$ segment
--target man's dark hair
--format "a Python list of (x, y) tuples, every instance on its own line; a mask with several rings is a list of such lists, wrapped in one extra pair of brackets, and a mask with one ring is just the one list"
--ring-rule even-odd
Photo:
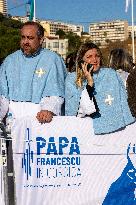
[(28, 26), (31, 25), (36, 27), (38, 31), (37, 33), (38, 37), (42, 38), (44, 35), (44, 29), (40, 24), (36, 22), (35, 22), (30, 21), (26, 22), (22, 25), (21, 30), (24, 26)]

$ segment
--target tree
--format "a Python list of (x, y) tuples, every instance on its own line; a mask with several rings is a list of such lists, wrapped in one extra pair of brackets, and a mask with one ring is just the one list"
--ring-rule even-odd
[(67, 40), (68, 38), (68, 54), (74, 52), (79, 49), (79, 48), (81, 44), (81, 40), (80, 36), (77, 36), (79, 35), (72, 33), (74, 32), (68, 32), (66, 35)]
[(22, 24), (21, 22), (8, 18), (4, 17), (1, 13), (0, 16), (0, 49), (0, 64), (6, 56), (19, 49), (20, 47), (20, 39), (19, 30)]
[(81, 32), (81, 35), (89, 35), (89, 33), (87, 32)]
[(4, 17), (2, 13), (0, 13), (0, 21), (1, 23), (4, 19)]
[(58, 35), (60, 39), (65, 39), (66, 37), (66, 33), (61, 29), (60, 29), (56, 31), (56, 35)]
[(79, 36), (76, 34), (72, 32), (71, 31), (66, 33), (67, 32), (65, 32), (61, 29), (59, 29), (56, 33), (57, 36), (58, 34), (60, 39), (66, 39), (64, 38), (68, 39), (68, 54), (72, 53), (78, 50), (78, 49), (81, 44), (81, 40), (80, 36)]

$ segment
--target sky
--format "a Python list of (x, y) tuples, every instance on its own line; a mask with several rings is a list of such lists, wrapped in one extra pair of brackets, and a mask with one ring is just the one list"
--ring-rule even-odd
[[(131, 4), (129, 5), (128, 12), (125, 12), (125, 10), (126, 0), (35, 0), (36, 2), (36, 17), (42, 20), (53, 20), (71, 23), (74, 24), (80, 24), (84, 26), (86, 31), (88, 32), (88, 29), (89, 23), (104, 21), (121, 20), (127, 20), (130, 25), (131, 25)], [(25, 16), (26, 14), (26, 8), (24, 4), (28, 1), (26, 0), (8, 0), (8, 7), (9, 11), (7, 12), (13, 16)], [(136, 22), (136, 0), (134, 0), (134, 22)]]

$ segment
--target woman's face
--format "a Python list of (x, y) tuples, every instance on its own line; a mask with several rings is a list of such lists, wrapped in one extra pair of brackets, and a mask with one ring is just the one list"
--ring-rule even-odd
[(88, 50), (83, 57), (83, 61), (85, 61), (85, 62), (93, 65), (93, 70), (95, 73), (98, 69), (99, 71), (100, 65), (100, 56), (96, 48), (95, 48)]

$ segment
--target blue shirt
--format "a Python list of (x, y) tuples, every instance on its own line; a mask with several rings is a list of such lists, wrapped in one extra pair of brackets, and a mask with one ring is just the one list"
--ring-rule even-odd
[(28, 57), (24, 55), (20, 49), (7, 57), (1, 66), (0, 71), (0, 95), (5, 97), (9, 99), (9, 100), (18, 101), (38, 103), (41, 101), (41, 98), (49, 96), (57, 96), (64, 97), (64, 82), (66, 71), (64, 63), (60, 57), (55, 53), (46, 49), (41, 49), (36, 55)]

